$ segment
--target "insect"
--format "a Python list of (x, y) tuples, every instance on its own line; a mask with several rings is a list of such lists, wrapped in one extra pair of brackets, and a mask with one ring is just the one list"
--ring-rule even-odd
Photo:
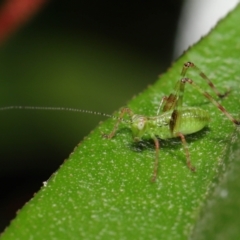
[(228, 95), (230, 91), (227, 91), (223, 94), (220, 93), (209, 78), (192, 62), (188, 62), (183, 65), (180, 79), (176, 84), (174, 92), (168, 96), (164, 96), (161, 101), (156, 116), (147, 116), (135, 114), (130, 108), (123, 108), (121, 111), (120, 117), (115, 125), (113, 130), (109, 135), (105, 135), (105, 137), (111, 139), (115, 134), (122, 119), (125, 114), (128, 114), (131, 120), (131, 127), (134, 141), (139, 141), (144, 137), (153, 139), (155, 146), (156, 153), (152, 178), (151, 180), (155, 183), (157, 176), (159, 161), (159, 152), (160, 146), (159, 139), (180, 138), (182, 142), (186, 157), (186, 163), (189, 169), (194, 172), (196, 168), (191, 164), (189, 149), (185, 137), (185, 135), (191, 134), (199, 131), (207, 125), (210, 119), (210, 116), (208, 112), (198, 107), (186, 107), (182, 105), (185, 85), (187, 83), (193, 86), (196, 90), (202, 94), (224, 114), (231, 121), (236, 125), (240, 125), (240, 121), (236, 120), (229, 112), (210, 95), (200, 87), (191, 79), (186, 77), (187, 70), (190, 68), (197, 72), (208, 84), (219, 98), (223, 98)]
[[(129, 108), (122, 108), (119, 117), (108, 114), (86, 110), (70, 108), (54, 107), (21, 106), (12, 106), (0, 108), (0, 110), (20, 109), (41, 110), (49, 110), (70, 111), (93, 114), (100, 115), (117, 119), (116, 123), (111, 133), (109, 134), (103, 134), (104, 138), (110, 139), (114, 137), (119, 127), (120, 122), (125, 122), (130, 125), (134, 141), (140, 141), (143, 137), (148, 138), (153, 140), (155, 145), (155, 159), (151, 181), (155, 182), (157, 177), (159, 162), (159, 152), (160, 146), (159, 139), (180, 138), (186, 155), (186, 163), (189, 169), (194, 172), (196, 168), (191, 164), (189, 149), (185, 137), (185, 135), (191, 134), (199, 131), (207, 125), (210, 119), (209, 113), (205, 110), (198, 107), (189, 107), (183, 106), (183, 99), (185, 84), (187, 83), (193, 86), (196, 90), (202, 94), (224, 114), (225, 114), (228, 119), (236, 125), (240, 125), (240, 121), (236, 119), (219, 103), (209, 94), (199, 86), (191, 79), (186, 77), (186, 74), (189, 68), (193, 69), (196, 72), (205, 80), (219, 98), (223, 98), (227, 96), (230, 91), (227, 91), (223, 94), (220, 93), (209, 78), (192, 62), (188, 62), (183, 65), (180, 79), (176, 84), (174, 91), (168, 96), (163, 97), (158, 108), (156, 116), (147, 116), (136, 114)], [(129, 115), (130, 121), (123, 120), (125, 114)]]

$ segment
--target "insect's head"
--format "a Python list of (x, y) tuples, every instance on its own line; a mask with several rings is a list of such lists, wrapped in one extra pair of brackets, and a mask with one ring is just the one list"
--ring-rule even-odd
[(138, 140), (139, 139), (143, 136), (146, 130), (147, 126), (147, 118), (145, 116), (139, 115), (134, 114), (132, 117), (132, 125), (131, 123), (132, 132), (134, 139)]

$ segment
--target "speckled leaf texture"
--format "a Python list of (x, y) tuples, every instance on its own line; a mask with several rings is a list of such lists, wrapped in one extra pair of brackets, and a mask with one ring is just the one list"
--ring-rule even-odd
[[(49, 239), (161, 239), (167, 240), (188, 239), (240, 239), (240, 193), (239, 189), (240, 179), (240, 147), (239, 129), (220, 112), (216, 107), (189, 85), (185, 85), (184, 105), (200, 107), (209, 111), (211, 116), (211, 121), (208, 127), (201, 131), (186, 137), (190, 152), (192, 162), (196, 169), (196, 173), (190, 172), (186, 165), (186, 159), (180, 139), (172, 139), (160, 142), (160, 166), (156, 183), (151, 183), (150, 179), (152, 175), (155, 152), (153, 141), (146, 139), (139, 145), (133, 143), (130, 129), (128, 125), (122, 123), (120, 129), (112, 140), (102, 138), (101, 133), (109, 133), (113, 128), (115, 121), (111, 118), (99, 126), (84, 139), (60, 168), (44, 185), (38, 193), (18, 212), (16, 217), (2, 235), (0, 240)], [(240, 5), (212, 30), (210, 34), (203, 38), (178, 59), (158, 81), (129, 102), (128, 107), (137, 113), (149, 116), (155, 116), (158, 105), (162, 97), (171, 93), (177, 80), (179, 80), (183, 62), (192, 61), (213, 81), (218, 89), (222, 92), (230, 88), (232, 92), (225, 98), (219, 101), (235, 118), (240, 118), (240, 26)], [(196, 74), (190, 71), (187, 76), (195, 81), (204, 89), (217, 98), (207, 84)]]

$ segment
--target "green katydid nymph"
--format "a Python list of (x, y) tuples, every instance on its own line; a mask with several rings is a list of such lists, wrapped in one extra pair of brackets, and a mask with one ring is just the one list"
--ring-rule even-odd
[[(199, 74), (203, 80), (205, 80), (219, 98), (223, 98), (229, 94), (229, 90), (223, 94), (220, 93), (209, 78), (192, 62), (186, 62), (183, 66), (180, 79), (176, 84), (174, 91), (168, 96), (163, 97), (160, 103), (156, 116), (147, 116), (136, 114), (129, 108), (122, 108), (119, 117), (113, 116), (108, 114), (86, 110), (69, 108), (53, 107), (22, 106), (15, 106), (1, 107), (0, 110), (20, 109), (41, 110), (49, 110), (70, 111), (100, 115), (117, 119), (116, 123), (113, 130), (110, 134), (103, 134), (104, 137), (110, 139), (114, 137), (118, 129), (120, 122), (126, 122), (131, 128), (134, 141), (140, 141), (143, 137), (146, 138), (153, 139), (155, 146), (155, 159), (151, 181), (155, 182), (158, 174), (159, 158), (159, 147), (160, 149), (159, 139), (180, 138), (182, 142), (186, 157), (186, 163), (189, 169), (194, 172), (195, 168), (191, 163), (189, 151), (185, 136), (199, 131), (205, 127), (210, 121), (210, 116), (207, 111), (198, 107), (189, 107), (183, 106), (183, 99), (185, 84), (187, 83), (193, 86), (196, 90), (202, 94), (214, 105), (232, 122), (236, 125), (240, 125), (240, 121), (236, 119), (217, 101), (199, 86), (191, 79), (186, 77), (187, 70), (190, 68)], [(123, 120), (125, 113), (130, 117), (129, 121)]]

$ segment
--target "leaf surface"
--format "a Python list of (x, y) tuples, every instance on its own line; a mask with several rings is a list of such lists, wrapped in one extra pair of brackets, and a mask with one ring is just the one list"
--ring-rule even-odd
[[(213, 105), (203, 96), (190, 86), (186, 86), (183, 105), (200, 107), (209, 111), (211, 115), (211, 123), (204, 130), (186, 137), (189, 146), (192, 164), (197, 168), (196, 173), (190, 172), (186, 165), (186, 159), (180, 139), (161, 140), (160, 163), (157, 181), (153, 184), (149, 181), (152, 175), (155, 152), (153, 141), (146, 139), (139, 145), (133, 143), (129, 126), (123, 123), (113, 139), (109, 140), (101, 138), (101, 133), (109, 133), (113, 128), (115, 120), (109, 119), (99, 126), (76, 147), (74, 151), (56, 173), (54, 173), (32, 200), (23, 207), (2, 235), (0, 239), (136, 239), (184, 239), (192, 237), (197, 240), (202, 235), (205, 240), (207, 235), (213, 240), (219, 230), (227, 234), (233, 220), (239, 222), (234, 206), (239, 210), (239, 205), (236, 201), (239, 197), (236, 182), (240, 183), (238, 171), (239, 134), (234, 125)], [(158, 81), (134, 98), (128, 105), (134, 112), (149, 116), (155, 116), (160, 101), (162, 97), (171, 93), (176, 82), (180, 77), (180, 73), (184, 62), (192, 61), (213, 81), (218, 89), (223, 93), (227, 88), (232, 88), (231, 94), (219, 102), (235, 117), (239, 117), (240, 68), (239, 64), (240, 42), (240, 29), (238, 25), (240, 21), (240, 5), (205, 37), (178, 59), (168, 71), (160, 77)], [(209, 92), (216, 98), (206, 83), (196, 74), (189, 71), (188, 76)], [(208, 212), (212, 218), (212, 225), (209, 226), (205, 217)], [(225, 218), (223, 206), (232, 212)], [(235, 228), (234, 235), (231, 239), (235, 239), (239, 234), (239, 229)], [(213, 202), (214, 207), (207, 207), (209, 201)], [(223, 224), (226, 220), (228, 229), (224, 229)], [(235, 194), (228, 194), (231, 190)]]

